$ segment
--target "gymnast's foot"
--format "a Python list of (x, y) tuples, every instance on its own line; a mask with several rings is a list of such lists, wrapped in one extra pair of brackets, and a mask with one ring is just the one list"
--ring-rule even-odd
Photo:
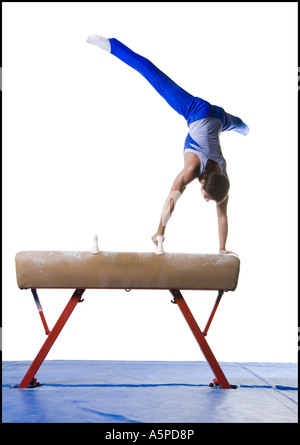
[(95, 34), (92, 35), (87, 38), (87, 43), (90, 43), (100, 47), (101, 48), (109, 52), (111, 52), (111, 47), (109, 39), (106, 38)]

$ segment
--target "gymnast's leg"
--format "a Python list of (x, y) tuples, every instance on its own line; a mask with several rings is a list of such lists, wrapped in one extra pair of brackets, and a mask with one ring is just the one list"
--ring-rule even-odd
[(94, 44), (107, 51), (110, 52), (125, 63), (132, 67), (142, 75), (166, 101), (170, 106), (187, 120), (193, 111), (193, 105), (198, 98), (193, 96), (181, 88), (151, 62), (147, 59), (134, 52), (115, 38), (108, 39), (97, 35), (91, 35), (86, 42)]

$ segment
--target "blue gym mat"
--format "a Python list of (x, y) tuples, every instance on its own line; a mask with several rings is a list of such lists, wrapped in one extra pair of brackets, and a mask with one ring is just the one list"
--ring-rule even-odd
[(26, 361), (7, 361), (2, 363), (2, 423), (9, 423), (297, 423), (298, 392), (297, 379), (297, 363), (220, 363), (230, 385), (236, 385), (237, 389), (223, 390), (209, 385), (214, 377), (210, 368), (206, 362), (118, 361), (75, 361), (45, 360), (36, 376), (41, 385), (33, 389), (20, 389), (16, 388), (32, 362)]

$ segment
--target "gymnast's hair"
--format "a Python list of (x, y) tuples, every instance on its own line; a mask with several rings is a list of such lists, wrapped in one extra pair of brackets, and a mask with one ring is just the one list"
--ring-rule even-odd
[(208, 173), (205, 177), (205, 182), (203, 188), (208, 194), (212, 200), (216, 201), (218, 204), (224, 201), (228, 194), (230, 186), (229, 180), (227, 176), (223, 174), (215, 172), (211, 172), (213, 173)]

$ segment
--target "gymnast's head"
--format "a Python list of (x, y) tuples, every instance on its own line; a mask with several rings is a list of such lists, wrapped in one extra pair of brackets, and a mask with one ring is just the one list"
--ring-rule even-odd
[(215, 201), (219, 204), (224, 201), (228, 194), (230, 186), (229, 180), (227, 176), (221, 173), (211, 172), (206, 175), (200, 180), (201, 186), (201, 191), (204, 199), (207, 202), (211, 200)]

